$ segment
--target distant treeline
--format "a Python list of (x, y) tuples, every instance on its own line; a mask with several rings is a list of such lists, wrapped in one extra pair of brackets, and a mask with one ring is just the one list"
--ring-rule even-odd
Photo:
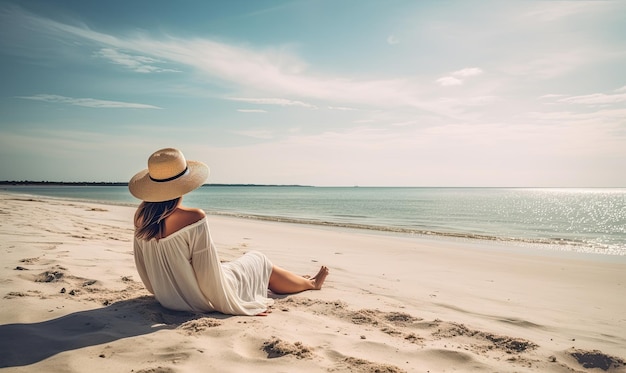
[[(0, 186), (4, 185), (21, 186), (128, 186), (128, 182), (69, 182), (47, 181), (0, 181)], [(202, 186), (216, 186), (257, 187), (271, 186), (272, 187), (311, 187), (304, 185), (273, 185), (251, 184), (205, 184)]]

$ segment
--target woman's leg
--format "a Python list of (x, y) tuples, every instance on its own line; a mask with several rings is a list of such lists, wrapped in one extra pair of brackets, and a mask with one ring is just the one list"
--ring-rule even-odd
[(327, 267), (322, 266), (317, 274), (311, 278), (307, 278), (293, 273), (277, 266), (273, 266), (269, 281), (269, 289), (273, 292), (279, 294), (288, 294), (301, 292), (307, 290), (320, 290), (329, 271)]

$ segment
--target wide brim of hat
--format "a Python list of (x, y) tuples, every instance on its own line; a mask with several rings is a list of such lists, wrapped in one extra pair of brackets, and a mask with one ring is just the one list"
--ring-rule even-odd
[(196, 161), (187, 161), (187, 165), (189, 172), (179, 178), (165, 182), (156, 182), (151, 179), (147, 169), (141, 171), (131, 178), (128, 187), (131, 194), (138, 199), (148, 202), (160, 202), (172, 200), (192, 191), (204, 184), (209, 175), (209, 168), (206, 164)]

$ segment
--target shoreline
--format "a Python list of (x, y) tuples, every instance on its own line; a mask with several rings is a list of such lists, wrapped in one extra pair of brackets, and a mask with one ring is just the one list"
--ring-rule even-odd
[(159, 306), (140, 284), (132, 256), (132, 207), (37, 197), (29, 199), (0, 191), (0, 250), (3, 259), (0, 269), (0, 366), (8, 371), (56, 371), (145, 372), (244, 371), (361, 372), (382, 371), (389, 372), (460, 371), (543, 372), (599, 371), (607, 360), (610, 372), (626, 372), (626, 319), (625, 315), (626, 261), (621, 257), (531, 250), (527, 252), (499, 244), (433, 239), (208, 215), (211, 231), (222, 260), (231, 260), (249, 250), (261, 250), (276, 264), (302, 274), (314, 272), (321, 264), (331, 267), (324, 289), (278, 298), (269, 317), (232, 317), (216, 313), (194, 314), (168, 311)]
[[(531, 238), (510, 237), (484, 234), (428, 230), (397, 226), (386, 226), (357, 223), (330, 221), (317, 219), (272, 215), (264, 215), (203, 209), (207, 215), (219, 217), (229, 217), (257, 221), (263, 221), (306, 226), (327, 227), (331, 229), (342, 229), (392, 235), (404, 236), (419, 239), (436, 239), (467, 242), (469, 244), (475, 243), (485, 245), (491, 243), (498, 245), (511, 245), (531, 249), (574, 253), (626, 258), (626, 252), (619, 248), (603, 247), (591, 247), (587, 242), (564, 239)], [(32, 194), (27, 191), (16, 190), (12, 191), (0, 188), (0, 193), (20, 195), (26, 198), (47, 198), (62, 201), (111, 205), (137, 208), (138, 202), (132, 202), (78, 198)]]

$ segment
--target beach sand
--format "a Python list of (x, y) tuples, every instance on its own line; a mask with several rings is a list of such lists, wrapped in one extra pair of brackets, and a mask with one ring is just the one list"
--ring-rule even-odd
[(132, 252), (132, 207), (73, 202), (0, 192), (0, 370), (10, 372), (347, 372), (626, 372), (626, 257), (588, 255), (516, 247), (502, 243), (414, 237), (344, 229), (249, 220), (209, 215), (209, 224), (222, 260), (232, 260), (248, 250), (262, 250), (274, 263), (302, 274), (314, 274), (322, 263), (331, 269), (323, 290), (278, 297), (268, 317), (249, 317), (175, 312), (164, 309), (144, 289), (135, 270)]

